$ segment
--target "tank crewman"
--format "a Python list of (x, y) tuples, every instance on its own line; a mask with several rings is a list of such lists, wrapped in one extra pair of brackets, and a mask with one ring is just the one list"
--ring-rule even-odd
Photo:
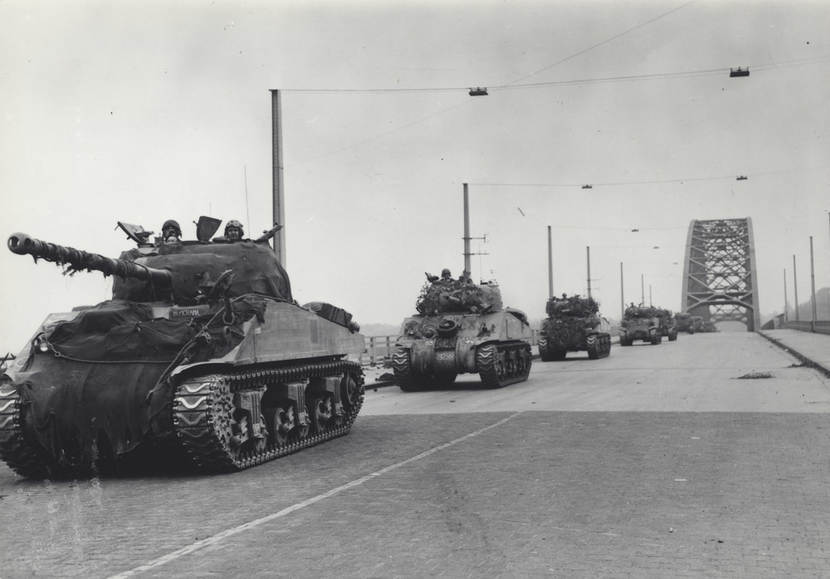
[(171, 244), (180, 243), (182, 234), (181, 229), (177, 221), (170, 219), (163, 223), (162, 228), (162, 239), (164, 244)]
[(234, 242), (243, 240), (244, 235), (244, 230), (242, 225), (239, 221), (235, 220), (231, 220), (227, 222), (224, 231), (224, 237), (227, 242)]
[(448, 268), (444, 268), (441, 273), (441, 277), (440, 281), (444, 282), (445, 283), (450, 283), (454, 281), (451, 272)]

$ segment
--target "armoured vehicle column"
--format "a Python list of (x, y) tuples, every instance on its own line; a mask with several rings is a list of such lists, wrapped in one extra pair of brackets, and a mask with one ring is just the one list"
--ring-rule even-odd
[(62, 265), (69, 271), (98, 271), (115, 277), (112, 300), (48, 316), (10, 366), (0, 375), (0, 457), (22, 476), (34, 478), (78, 476), (113, 468), (138, 455), (154, 460), (186, 453), (193, 465), (205, 471), (231, 471), (243, 469), (348, 433), (363, 403), (363, 375), (358, 361), (365, 342), (346, 310), (321, 302), (305, 308), (294, 302), (287, 274), (268, 245), (268, 236), (231, 243), (210, 242), (219, 220), (214, 227), (199, 225), (199, 241), (152, 244), (121, 225), (140, 245), (115, 259), (41, 241), (17, 232), (8, 239), (9, 250)]

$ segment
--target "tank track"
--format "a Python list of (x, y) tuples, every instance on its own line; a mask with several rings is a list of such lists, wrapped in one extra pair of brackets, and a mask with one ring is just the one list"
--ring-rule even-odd
[[(359, 363), (343, 360), (332, 360), (282, 367), (249, 369), (227, 374), (216, 374), (188, 377), (178, 384), (173, 401), (173, 427), (179, 442), (199, 470), (211, 472), (228, 472), (242, 470), (276, 459), (348, 433), (362, 406), (364, 397), (363, 373)], [(299, 423), (280, 441), (274, 435), (240, 445), (238, 450), (234, 450), (234, 441), (229, 428), (235, 421), (234, 415), (239, 409), (234, 406), (233, 397), (238, 393), (264, 392), (270, 386), (303, 383), (313, 378), (335, 378), (345, 382), (354, 381), (342, 397), (343, 414), (324, 427), (314, 417), (315, 409), (311, 407), (312, 398), (309, 386), (303, 387), (301, 397), (305, 398), (307, 404), (299, 412), (309, 412), (310, 420), (304, 425)]]
[(20, 396), (13, 384), (4, 383), (0, 385), (0, 458), (8, 464), (17, 473), (27, 478), (42, 479), (50, 476), (50, 469), (41, 452), (25, 439), (22, 428), (22, 413)]
[(599, 359), (609, 356), (611, 349), (611, 335), (603, 332), (598, 334), (590, 334), (586, 339), (589, 359)]
[(556, 346), (554, 341), (546, 338), (544, 341), (540, 340), (538, 347), (541, 360), (546, 362), (551, 361), (560, 361), (565, 360), (567, 353), (566, 349)]
[(410, 356), (409, 350), (402, 348), (397, 348), (392, 355), (392, 367), (396, 382), (402, 391), (409, 392), (421, 390), (422, 386), (415, 376), (411, 373)]
[(486, 344), (476, 349), (476, 368), (485, 387), (492, 388), (500, 388), (504, 386), (526, 380), (529, 374), (532, 361), (530, 344), (524, 342)]

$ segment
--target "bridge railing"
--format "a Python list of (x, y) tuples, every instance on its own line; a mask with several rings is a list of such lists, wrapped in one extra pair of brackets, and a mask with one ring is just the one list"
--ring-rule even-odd
[(830, 321), (817, 321), (813, 322), (809, 321), (796, 321), (790, 320), (782, 324), (782, 328), (791, 329), (808, 332), (812, 332), (826, 334), (830, 334)]

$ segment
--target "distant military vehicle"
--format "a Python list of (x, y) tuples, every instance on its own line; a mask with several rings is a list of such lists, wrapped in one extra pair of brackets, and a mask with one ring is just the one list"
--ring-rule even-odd
[(643, 306), (637, 306), (631, 305), (625, 310), (620, 329), (620, 346), (630, 346), (637, 340), (648, 342), (654, 345), (660, 344), (662, 340), (662, 332), (658, 312), (656, 308)]
[(598, 304), (592, 298), (568, 297), (563, 294), (562, 298), (552, 297), (546, 303), (547, 319), (544, 320), (539, 337), (538, 348), (542, 361), (560, 361), (565, 359), (567, 352), (587, 351), (589, 359), (596, 359), (608, 356), (611, 350), (611, 337), (609, 331), (610, 325), (599, 313)]
[(669, 341), (677, 341), (678, 329), (675, 319), (670, 310), (659, 308), (654, 308), (657, 309), (660, 322), (661, 335), (668, 338)]
[(401, 389), (408, 392), (420, 390), (430, 386), (442, 386), (452, 384), (459, 373), (478, 373), (485, 387), (496, 388), (526, 380), (531, 367), (531, 353), (530, 342), (532, 334), (526, 315), (522, 311), (503, 307), (499, 286), (493, 283), (474, 284), (469, 278), (455, 280), (444, 275), (441, 279), (430, 275), (416, 303), (417, 314), (407, 318), (403, 322), (392, 358), (395, 379)]
[(152, 462), (174, 455), (204, 471), (233, 471), (247, 468), (348, 433), (363, 403), (363, 374), (358, 361), (365, 342), (347, 311), (322, 302), (302, 307), (293, 300), (288, 276), (267, 241), (277, 228), (256, 239), (227, 244), (209, 241), (221, 221), (203, 217), (199, 225), (199, 240), (149, 243), (143, 227), (119, 224), (139, 246), (114, 259), (42, 241), (18, 232), (7, 239), (10, 251), (63, 265), (68, 272), (96, 270), (115, 277), (112, 300), (48, 316), (0, 378), (0, 457), (22, 476), (33, 478), (64, 478), (115, 469), (131, 456), (148, 456)]
[(675, 322), (678, 332), (682, 331), (691, 334), (695, 334), (695, 329), (693, 317), (690, 314), (686, 313), (677, 312), (675, 315)]
[(705, 327), (704, 320), (702, 316), (692, 315), (692, 321), (693, 327), (695, 332), (705, 332)]

